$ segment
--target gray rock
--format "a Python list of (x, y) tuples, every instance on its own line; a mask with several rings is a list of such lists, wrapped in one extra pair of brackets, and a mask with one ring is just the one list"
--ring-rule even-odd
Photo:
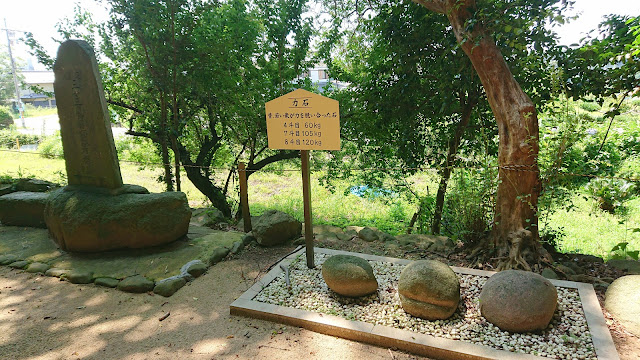
[(377, 290), (378, 284), (373, 272), (371, 265), (365, 260), (359, 257), (348, 255), (334, 255), (327, 259), (322, 266), (322, 275), (325, 282), (330, 289), (341, 295), (351, 297), (357, 297), (367, 295), (373, 293)]
[(549, 268), (545, 268), (541, 273), (542, 276), (548, 279), (558, 279), (558, 275), (551, 269)]
[(6, 254), (0, 256), (0, 265), (7, 265), (14, 262), (18, 260), (18, 258), (16, 255), (12, 254)]
[(640, 338), (640, 275), (628, 275), (616, 279), (608, 288), (605, 294), (605, 299), (604, 306), (614, 318), (622, 323), (626, 330)]
[(181, 192), (169, 192), (157, 194), (125, 194), (114, 196), (96, 189), (82, 188), (75, 186), (53, 191), (45, 208), (45, 219), (51, 235), (60, 248), (67, 251), (94, 252), (126, 248), (141, 248), (168, 243), (182, 237), (187, 234), (191, 214), (185, 194)]
[(252, 232), (259, 244), (263, 246), (271, 246), (278, 245), (299, 237), (302, 232), (302, 224), (292, 216), (283, 212), (272, 210), (266, 212), (254, 223)]
[(518, 270), (506, 270), (493, 275), (487, 281), (483, 288), (479, 297), (481, 314), (490, 322), (504, 331), (517, 332), (531, 332), (545, 329), (548, 325), (552, 318), (557, 306), (557, 290), (548, 280), (536, 273)]
[(248, 245), (252, 242), (256, 241), (256, 238), (254, 237), (252, 232), (249, 232), (242, 237), (242, 242), (244, 246)]
[(70, 282), (76, 284), (85, 284), (92, 283), (94, 278), (93, 277), (93, 273), (88, 271), (76, 270), (72, 270), (66, 273), (65, 273), (64, 277)]
[(214, 207), (209, 207), (211, 208), (194, 209), (192, 214), (191, 223), (196, 224), (201, 226), (214, 227), (220, 223), (226, 222), (226, 218), (224, 216), (222, 212)]
[(348, 241), (352, 239), (355, 235), (350, 234), (346, 233), (340, 233), (336, 234), (336, 236), (339, 240), (344, 241)]
[(450, 267), (443, 263), (433, 260), (419, 260), (411, 263), (405, 267), (400, 276), (398, 283), (398, 291), (403, 309), (408, 313), (414, 316), (429, 320), (447, 319), (456, 311), (460, 298), (460, 284), (457, 276)]
[(300, 245), (304, 245), (306, 244), (306, 240), (305, 237), (302, 236), (294, 240), (292, 244), (297, 246)]
[(613, 259), (608, 261), (607, 260), (607, 265), (632, 274), (640, 275), (640, 261), (629, 259)]
[(55, 188), (59, 187), (57, 184), (43, 180), (22, 178), (23, 179), (19, 179), (15, 185), (16, 191), (35, 192), (46, 192)]
[(24, 269), (28, 264), (29, 266), (29, 261), (23, 260), (17, 260), (17, 261), (10, 263), (8, 266), (15, 269)]
[(94, 280), (94, 284), (101, 286), (110, 288), (114, 288), (118, 286), (119, 280), (114, 278), (108, 277), (99, 277)]
[(403, 234), (396, 237), (399, 243), (400, 244), (405, 246), (408, 245), (419, 245), (420, 247), (432, 252), (441, 253), (445, 253), (449, 252), (455, 248), (455, 243), (449, 238), (445, 236), (432, 235), (422, 234)]
[(117, 289), (125, 292), (136, 293), (143, 293), (147, 292), (152, 291), (155, 285), (154, 282), (141, 275), (136, 275), (125, 278), (118, 283)]
[(53, 268), (49, 268), (45, 273), (46, 276), (55, 277), (61, 277), (65, 275), (70, 272), (72, 271), (68, 269)]
[(568, 276), (575, 275), (576, 273), (573, 268), (567, 266), (563, 264), (558, 264), (557, 263), (556, 268)]
[(172, 295), (186, 284), (187, 280), (182, 277), (178, 276), (174, 276), (169, 278), (163, 279), (157, 282), (153, 288), (153, 292), (164, 297), (168, 297)]
[(371, 242), (376, 241), (380, 239), (377, 231), (369, 227), (365, 227), (358, 232), (358, 237), (364, 241), (369, 242)]
[(16, 191), (15, 186), (14, 186), (10, 184), (0, 184), (0, 196), (8, 194)]
[(23, 226), (45, 228), (44, 212), (46, 203), (49, 197), (49, 193), (31, 192), (20, 191), (11, 193), (6, 195), (0, 196), (0, 222), (5, 225), (14, 226)]
[(236, 254), (240, 252), (244, 247), (244, 245), (242, 241), (237, 241), (233, 243), (231, 248), (230, 251), (231, 254)]
[(228, 249), (224, 247), (218, 247), (213, 250), (213, 253), (209, 259), (209, 263), (210, 265), (214, 265), (219, 262), (223, 260), (229, 253), (229, 249)]
[(26, 272), (33, 273), (44, 273), (51, 267), (45, 263), (35, 262), (33, 263), (32, 263), (26, 268)]
[(195, 278), (199, 277), (200, 276), (206, 272), (208, 268), (208, 266), (200, 260), (192, 260), (185, 264), (181, 269), (181, 274), (185, 274), (186, 273), (190, 275)]

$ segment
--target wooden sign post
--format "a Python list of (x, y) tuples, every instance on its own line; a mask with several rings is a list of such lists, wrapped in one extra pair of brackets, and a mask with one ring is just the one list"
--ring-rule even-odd
[(305, 238), (307, 267), (314, 268), (313, 234), (311, 200), (309, 150), (340, 150), (339, 102), (335, 100), (300, 89), (294, 91), (265, 103), (268, 141), (269, 148), (274, 149), (300, 150), (301, 156), (305, 229)]

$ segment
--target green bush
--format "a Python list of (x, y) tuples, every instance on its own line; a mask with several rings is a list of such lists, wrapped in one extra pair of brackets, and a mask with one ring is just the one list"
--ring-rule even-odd
[(0, 129), (6, 129), (13, 125), (13, 121), (12, 117), (11, 112), (7, 107), (1, 106), (0, 107)]
[(28, 144), (36, 144), (41, 141), (41, 137), (37, 135), (24, 134), (12, 129), (0, 129), (0, 148), (16, 148), (18, 141), (21, 145)]
[(588, 185), (587, 183), (586, 189), (589, 194), (595, 198), (598, 203), (599, 208), (613, 214), (615, 209), (621, 207), (624, 201), (629, 199), (633, 194), (635, 185), (633, 183), (618, 179), (599, 178), (591, 180)]
[(49, 136), (45, 137), (39, 145), (38, 148), (38, 152), (43, 156), (47, 158), (64, 158), (64, 154), (60, 132), (56, 132), (56, 134)]
[(116, 149), (119, 161), (133, 162), (142, 164), (153, 163), (161, 164), (161, 158), (155, 144), (149, 139), (140, 137), (125, 136), (114, 139)]
[(600, 110), (601, 108), (601, 106), (595, 102), (589, 102), (583, 101), (579, 103), (579, 107), (584, 110), (589, 111), (591, 112)]

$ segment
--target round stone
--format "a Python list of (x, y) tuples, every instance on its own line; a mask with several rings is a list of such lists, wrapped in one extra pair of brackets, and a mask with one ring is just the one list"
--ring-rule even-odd
[(403, 309), (411, 315), (429, 320), (436, 320), (449, 318), (456, 311), (460, 297), (460, 284), (457, 276), (450, 267), (443, 263), (433, 260), (419, 260), (411, 263), (405, 267), (400, 276), (398, 284), (398, 291)]
[(348, 255), (334, 255), (327, 259), (322, 266), (322, 275), (325, 282), (330, 289), (341, 295), (351, 297), (357, 297), (367, 295), (373, 293), (377, 290), (378, 284), (373, 272), (371, 265), (365, 260), (359, 257)]
[(488, 279), (479, 296), (481, 314), (490, 322), (502, 330), (512, 332), (532, 332), (545, 329), (551, 320), (557, 306), (557, 290), (551, 282), (542, 276), (532, 272), (517, 270), (506, 270), (493, 275)]

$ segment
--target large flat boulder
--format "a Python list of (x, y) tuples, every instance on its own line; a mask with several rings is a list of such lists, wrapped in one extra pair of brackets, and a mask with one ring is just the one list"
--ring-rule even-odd
[(191, 213), (185, 193), (179, 192), (155, 193), (151, 194), (131, 193), (119, 193), (113, 196), (113, 192), (97, 189), (67, 187), (52, 192), (46, 205), (44, 217), (51, 236), (61, 249), (69, 251), (84, 252), (93, 252), (129, 248), (143, 248), (168, 243), (187, 235)]
[(45, 205), (49, 196), (49, 193), (19, 191), (0, 196), (0, 221), (3, 225), (16, 226), (23, 226), (45, 228), (44, 213)]

